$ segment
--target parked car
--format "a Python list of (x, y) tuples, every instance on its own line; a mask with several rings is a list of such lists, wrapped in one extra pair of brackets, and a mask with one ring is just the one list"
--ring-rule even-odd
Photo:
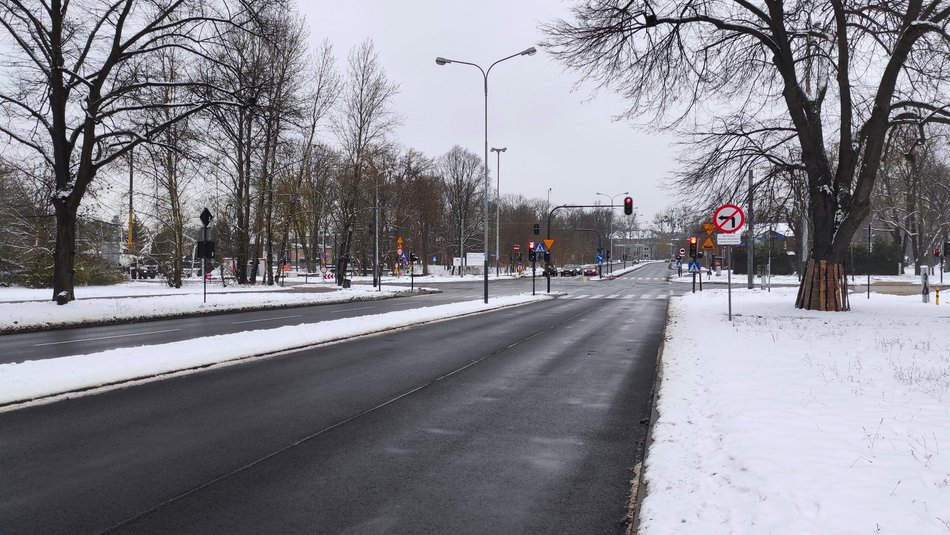
[(130, 277), (133, 279), (142, 279), (146, 278), (155, 279), (159, 273), (159, 264), (156, 259), (149, 257), (138, 257), (131, 261), (129, 268)]

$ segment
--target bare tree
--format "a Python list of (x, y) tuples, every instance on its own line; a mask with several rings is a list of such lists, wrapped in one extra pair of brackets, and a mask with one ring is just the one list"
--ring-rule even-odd
[(0, 282), (7, 284), (15, 282), (31, 285), (38, 283), (48, 284), (48, 277), (52, 270), (53, 216), (48, 209), (48, 192), (36, 187), (43, 182), (31, 178), (32, 173), (48, 171), (42, 165), (37, 169), (17, 169), (0, 158), (0, 227), (3, 231), (0, 235)]
[[(806, 184), (813, 245), (795, 306), (803, 309), (844, 310), (848, 307), (843, 265), (851, 238), (870, 212), (871, 196), (880, 166), (887, 130), (896, 121), (921, 122), (947, 120), (946, 81), (950, 72), (947, 41), (950, 4), (945, 0), (908, 0), (868, 2), (799, 0), (788, 2), (728, 2), (724, 0), (647, 1), (589, 0), (574, 9), (574, 22), (559, 21), (549, 27), (552, 52), (567, 64), (607, 86), (615, 87), (632, 102), (625, 116), (632, 119), (648, 112), (669, 128), (707, 122), (709, 133), (754, 141), (757, 147), (769, 149), (747, 154), (746, 160), (732, 159), (718, 177), (737, 181), (747, 170), (764, 162), (775, 165), (767, 155), (796, 154), (799, 160), (782, 162), (800, 171)], [(718, 110), (706, 118), (698, 105), (707, 101)]]
[(283, 151), (280, 147), (287, 142), (286, 136), (294, 122), (299, 122), (304, 113), (300, 105), (306, 56), (306, 33), (302, 18), (286, 10), (285, 6), (277, 5), (262, 16), (262, 23), (265, 33), (262, 40), (265, 80), (262, 93), (258, 96), (263, 138), (263, 152), (257, 190), (255, 228), (256, 241), (250, 279), (254, 282), (259, 261), (257, 255), (263, 250), (265, 271), (263, 283), (273, 284), (274, 267), (273, 263), (275, 238), (273, 213), (276, 176), (281, 172), (287, 174), (294, 163), (286, 159), (294, 156), (294, 151), (285, 146)]
[(169, 123), (169, 127), (154, 136), (154, 143), (144, 145), (142, 150), (135, 152), (134, 165), (151, 178), (155, 189), (148, 209), (152, 218), (160, 227), (159, 234), (170, 238), (165, 257), (160, 259), (170, 270), (166, 275), (171, 285), (180, 289), (182, 282), (182, 260), (186, 253), (185, 236), (186, 217), (182, 207), (187, 204), (189, 187), (198, 173), (198, 156), (195, 150), (197, 136), (193, 126), (193, 118), (172, 122), (175, 111), (171, 106), (182, 99), (182, 93), (189, 90), (175, 83), (181, 81), (183, 71), (181, 54), (172, 48), (159, 52), (156, 56), (156, 67), (170, 84), (153, 88), (154, 96), (150, 96), (150, 100), (164, 104), (141, 112), (151, 124)]
[(465, 242), (478, 235), (478, 226), (472, 222), (477, 220), (480, 205), (477, 201), (483, 191), (484, 185), (480, 177), (485, 177), (482, 159), (478, 155), (459, 146), (455, 146), (438, 160), (438, 171), (445, 186), (447, 214), (456, 233), (456, 244), (458, 244), (458, 253), (464, 266)]
[(239, 23), (249, 31), (233, 31), (221, 27), (214, 37), (213, 47), (200, 68), (202, 79), (210, 86), (229, 88), (233, 97), (231, 101), (210, 107), (207, 111), (206, 130), (203, 137), (209, 166), (213, 168), (215, 175), (229, 177), (224, 183), (227, 190), (227, 211), (216, 221), (222, 224), (228, 247), (223, 252), (233, 258), (235, 276), (239, 284), (249, 284), (248, 267), (260, 254), (250, 246), (255, 232), (254, 223), (259, 220), (258, 200), (265, 152), (264, 128), (262, 121), (265, 104), (265, 93), (272, 77), (269, 71), (268, 39), (280, 39), (265, 29), (267, 10), (274, 11), (271, 0), (260, 0), (256, 12), (243, 14)]
[[(211, 103), (190, 93), (174, 103), (157, 103), (149, 99), (149, 92), (156, 87), (192, 86), (191, 77), (168, 80), (153, 60), (161, 50), (176, 49), (187, 58), (204, 55), (207, 27), (212, 23), (228, 24), (228, 17), (214, 13), (215, 6), (199, 0), (171, 0), (164, 2), (139, 2), (132, 0), (109, 2), (50, 0), (46, 2), (27, 2), (20, 0), (0, 0), (0, 39), (11, 45), (2, 69), (11, 82), (0, 89), (0, 111), (6, 119), (0, 127), (0, 132), (25, 153), (36, 153), (49, 168), (53, 184), (51, 199), (56, 215), (56, 244), (54, 254), (53, 297), (66, 301), (74, 299), (77, 212), (87, 191), (100, 171), (127, 154), (134, 146), (148, 142), (173, 124), (202, 110)], [(171, 110), (170, 118), (160, 123), (138, 122), (139, 111), (160, 105)]]
[(368, 40), (355, 47), (348, 56), (347, 76), (342, 94), (341, 107), (335, 121), (335, 131), (341, 146), (345, 169), (339, 174), (338, 193), (335, 220), (338, 237), (337, 274), (342, 277), (354, 243), (354, 234), (360, 216), (365, 217), (368, 209), (372, 208), (370, 189), (375, 189), (376, 185), (368, 183), (367, 174), (368, 160), (376, 149), (385, 144), (390, 133), (401, 120), (393, 108), (393, 99), (398, 91), (398, 85), (388, 79), (381, 65), (372, 42)]
[(300, 243), (307, 262), (308, 272), (316, 268), (315, 258), (322, 253), (321, 248), (322, 240), (321, 229), (326, 232), (328, 207), (333, 206), (330, 198), (329, 173), (336, 166), (335, 159), (329, 150), (318, 143), (318, 129), (326, 118), (338, 99), (341, 85), (340, 77), (334, 66), (335, 61), (332, 46), (325, 40), (309, 60), (309, 76), (304, 85), (310, 89), (302, 99), (306, 110), (299, 124), (299, 142), (296, 148), (298, 155), (287, 189), (287, 202), (288, 221)]
[(891, 129), (879, 179), (875, 187), (876, 200), (873, 204), (875, 218), (888, 228), (900, 250), (904, 251), (909, 248), (918, 275), (927, 262), (929, 254), (933, 247), (941, 243), (950, 228), (950, 189), (947, 164), (940, 161), (938, 154), (938, 138), (924, 136), (923, 130), (915, 126), (902, 125)]

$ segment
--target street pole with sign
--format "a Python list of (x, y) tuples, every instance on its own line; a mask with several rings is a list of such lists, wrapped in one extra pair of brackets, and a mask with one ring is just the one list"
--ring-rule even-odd
[(207, 286), (206, 263), (206, 259), (210, 252), (211, 247), (209, 246), (208, 233), (208, 228), (213, 217), (210, 211), (206, 207), (200, 215), (200, 219), (203, 225), (202, 232), (202, 248), (201, 246), (202, 270), (201, 268), (203, 283), (203, 302), (206, 303), (206, 290)]
[(731, 204), (726, 204), (721, 206), (714, 212), (713, 219), (713, 223), (716, 228), (720, 232), (717, 236), (718, 246), (728, 246), (728, 258), (729, 266), (727, 274), (728, 298), (728, 311), (729, 321), (732, 321), (731, 290), (731, 272), (733, 268), (732, 251), (733, 245), (740, 245), (740, 232), (745, 222), (745, 214), (738, 206)]

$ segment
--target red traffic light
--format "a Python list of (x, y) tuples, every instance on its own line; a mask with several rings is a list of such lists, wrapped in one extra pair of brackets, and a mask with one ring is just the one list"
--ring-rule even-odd
[(691, 237), (689, 238), (689, 242), (691, 245), (695, 245), (697, 242), (697, 238), (695, 237)]
[(935, 248), (934, 251), (934, 256), (938, 256), (937, 257), (941, 256), (940, 254), (940, 250), (939, 248)]
[(631, 215), (633, 212), (633, 203), (632, 198), (628, 196), (629, 197), (625, 197), (624, 202), (624, 213), (627, 215)]

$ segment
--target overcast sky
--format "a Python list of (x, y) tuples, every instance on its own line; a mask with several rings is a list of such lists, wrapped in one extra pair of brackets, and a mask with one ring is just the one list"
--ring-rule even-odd
[[(406, 119), (394, 136), (400, 143), (434, 158), (457, 144), (482, 156), (484, 152), (483, 89), (481, 73), (472, 66), (453, 64), (438, 66), (434, 60), (437, 56), (475, 63), (487, 68), (492, 62), (535, 45), (544, 38), (539, 25), (567, 15), (573, 2), (549, 0), (483, 0), (479, 1), (409, 0), (395, 2), (388, 0), (302, 0), (297, 3), (310, 25), (312, 49), (326, 38), (332, 43), (342, 71), (350, 48), (369, 37), (374, 42), (387, 76), (402, 88), (396, 99), (396, 110)], [(613, 121), (613, 117), (625, 109), (623, 100), (612, 94), (602, 93), (591, 100), (591, 84), (573, 92), (578, 74), (566, 71), (540, 48), (537, 55), (512, 58), (494, 67), (489, 75), (489, 147), (508, 147), (501, 157), (500, 192), (547, 200), (549, 187), (552, 204), (588, 204), (609, 202), (597, 192), (613, 195), (629, 191), (640, 214), (640, 223), (648, 223), (654, 214), (677, 201), (667, 196), (663, 185), (674, 165), (670, 139), (637, 129), (629, 123)], [(489, 163), (494, 185), (497, 155), (490, 152)], [(615, 204), (622, 204), (622, 195), (615, 197)]]

